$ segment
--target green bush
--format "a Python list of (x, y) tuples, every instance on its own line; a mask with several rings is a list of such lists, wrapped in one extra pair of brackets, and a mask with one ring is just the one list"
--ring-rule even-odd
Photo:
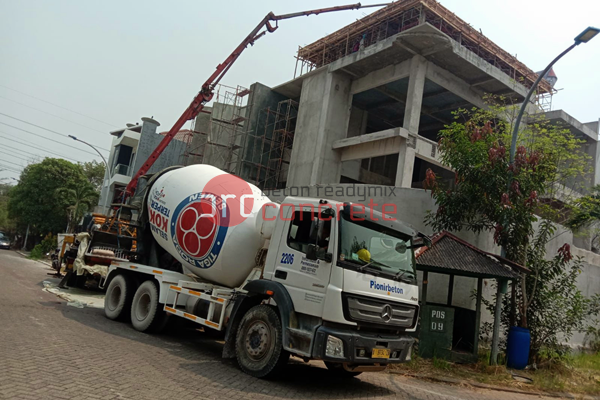
[(41, 244), (37, 244), (32, 250), (29, 257), (31, 259), (36, 259), (34, 260), (40, 259), (43, 257), (44, 253), (43, 253)]
[(57, 237), (49, 233), (39, 244), (34, 247), (30, 254), (30, 259), (40, 259), (44, 257), (44, 255), (50, 252), (57, 247)]

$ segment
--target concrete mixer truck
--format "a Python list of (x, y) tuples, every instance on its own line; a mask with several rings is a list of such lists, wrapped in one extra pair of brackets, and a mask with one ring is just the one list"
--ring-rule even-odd
[(290, 355), (307, 360), (323, 360), (328, 368), (341, 375), (353, 376), (365, 371), (383, 370), (388, 364), (409, 361), (414, 340), (410, 335), (415, 329), (419, 312), (414, 249), (424, 243), (423, 236), (390, 216), (360, 205), (321, 199), (288, 197), (280, 204), (273, 203), (255, 186), (209, 165), (194, 165), (162, 171), (143, 182), (131, 202), (131, 208), (140, 207), (131, 220), (138, 233), (134, 245), (118, 235), (108, 239), (106, 232), (94, 232), (87, 254), (113, 252), (107, 276), (101, 285), (106, 288), (105, 313), (109, 319), (130, 320), (134, 328), (143, 332), (158, 331), (174, 315), (224, 334), (223, 358), (236, 358), (242, 370), (256, 377), (267, 377), (280, 371)]

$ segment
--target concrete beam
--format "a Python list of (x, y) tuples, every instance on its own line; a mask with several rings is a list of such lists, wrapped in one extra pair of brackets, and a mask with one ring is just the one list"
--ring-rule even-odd
[(478, 68), (496, 80), (510, 88), (515, 92), (524, 97), (528, 91), (526, 87), (517, 82), (508, 75), (497, 68), (466, 48), (462, 46), (456, 41), (452, 40), (452, 51), (466, 61)]
[(326, 66), (330, 73), (344, 68), (364, 59), (386, 50), (391, 50), (394, 46), (398, 46), (395, 43), (399, 35), (399, 34), (380, 41), (359, 51), (347, 55), (333, 62)]
[[(359, 160), (363, 159), (376, 157), (399, 153), (403, 142), (405, 142), (404, 138), (400, 136), (396, 136), (376, 141), (371, 141), (349, 147), (345, 147), (341, 149), (341, 161)], [(366, 137), (370, 135), (362, 135)]]
[(427, 66), (426, 77), (435, 83), (441, 86), (479, 108), (485, 108), (486, 106), (483, 100), (484, 93), (453, 74), (434, 64), (429, 62)]
[[(396, 92), (385, 87), (379, 87), (374, 89), (386, 95), (392, 99), (406, 106), (406, 95)], [(443, 123), (447, 123), (449, 122), (434, 115), (435, 109), (430, 108), (423, 105), (421, 105), (421, 113)], [(381, 104), (376, 104), (374, 108), (378, 108)]]
[(547, 112), (543, 113), (546, 119), (555, 122), (561, 122), (568, 128), (576, 134), (581, 137), (585, 137), (594, 141), (599, 141), (598, 133), (593, 131), (592, 129), (565, 112), (564, 110), (554, 110)]
[(351, 93), (354, 94), (359, 93), (408, 77), (410, 72), (410, 60), (408, 60), (397, 64), (391, 65), (371, 72), (364, 77), (354, 80), (351, 87)]
[(397, 137), (401, 137), (408, 138), (408, 131), (403, 128), (395, 128), (393, 129), (389, 129), (382, 131), (338, 140), (334, 142), (332, 148), (337, 149), (346, 148), (363, 144), (382, 140)]

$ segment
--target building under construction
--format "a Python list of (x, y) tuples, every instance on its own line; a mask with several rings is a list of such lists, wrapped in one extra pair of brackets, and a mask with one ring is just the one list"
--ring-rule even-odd
[[(501, 95), (513, 102), (520, 103), (538, 75), (471, 26), (434, 0), (399, 0), (299, 50), (293, 80), (271, 88), (256, 82), (248, 88), (220, 88), (211, 113), (198, 115), (188, 153), (190, 163), (202, 162), (212, 164), (254, 183), (263, 189), (350, 183), (392, 186), (406, 188), (420, 188), (427, 168), (451, 182), (454, 174), (442, 165), (437, 147), (438, 132), (453, 119), (453, 113), (460, 108), (484, 107), (484, 97), (489, 94)], [(597, 124), (568, 123), (572, 131), (586, 142), (587, 150), (596, 160)], [(538, 88), (539, 110), (549, 112), (555, 75), (552, 79), (543, 80)], [(594, 176), (590, 184), (600, 183)]]

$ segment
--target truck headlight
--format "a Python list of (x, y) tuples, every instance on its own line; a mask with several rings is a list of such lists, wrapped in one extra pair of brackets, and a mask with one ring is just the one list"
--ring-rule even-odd
[(334, 336), (329, 335), (327, 339), (326, 348), (326, 356), (330, 357), (334, 357), (343, 358), (344, 356), (344, 349), (342, 340)]

